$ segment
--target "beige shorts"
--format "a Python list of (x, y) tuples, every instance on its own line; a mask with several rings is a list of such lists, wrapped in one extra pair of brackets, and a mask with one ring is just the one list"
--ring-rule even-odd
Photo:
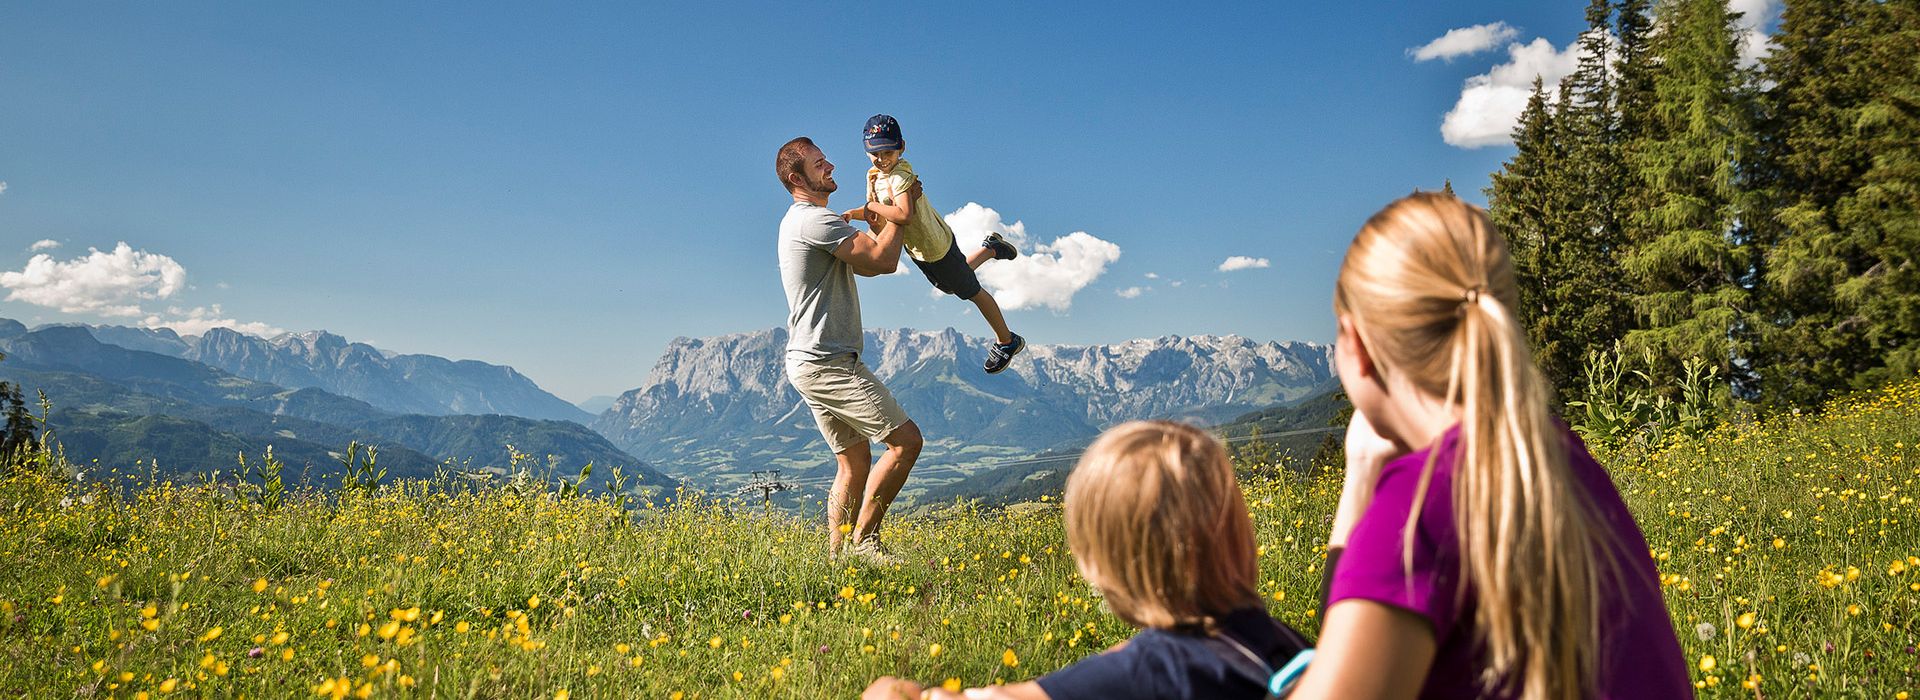
[(888, 390), (854, 354), (840, 354), (822, 360), (790, 362), (787, 367), (789, 380), (811, 410), (823, 437), (836, 454), (864, 441), (880, 441), (908, 421), (908, 417)]

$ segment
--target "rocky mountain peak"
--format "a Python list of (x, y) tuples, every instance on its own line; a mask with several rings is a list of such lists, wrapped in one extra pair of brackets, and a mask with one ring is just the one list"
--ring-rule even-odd
[(511, 367), (470, 360), (455, 361), (431, 355), (391, 355), (325, 330), (285, 333), (268, 340), (225, 328), (213, 328), (199, 336), (181, 337), (170, 330), (84, 325), (75, 331), (89, 334), (102, 343), (199, 362), (240, 377), (295, 389), (316, 388), (367, 402), (385, 411), (425, 415), (496, 414), (585, 423), (593, 416), (547, 392)]
[[(1102, 345), (1032, 345), (1001, 375), (985, 375), (979, 365), (991, 340), (967, 336), (952, 328), (928, 331), (902, 328), (868, 330), (863, 358), (929, 436), (966, 436), (968, 440), (1032, 450), (1091, 434), (1121, 420), (1148, 417), (1223, 418), (1301, 398), (1324, 388), (1332, 377), (1329, 346), (1310, 343), (1257, 342), (1240, 336), (1162, 336)], [(776, 438), (781, 445), (817, 440), (811, 419), (784, 376), (786, 331), (777, 328), (705, 338), (678, 338), (670, 342), (642, 385), (621, 395), (592, 426), (635, 454), (687, 474), (711, 467), (713, 456), (692, 457), (692, 453)]]

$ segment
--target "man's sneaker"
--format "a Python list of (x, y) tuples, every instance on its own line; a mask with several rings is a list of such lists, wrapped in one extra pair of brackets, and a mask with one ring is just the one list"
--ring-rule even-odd
[(1018, 250), (996, 232), (989, 234), (983, 242), (982, 247), (993, 251), (995, 259), (1010, 260), (1018, 257)]
[(890, 566), (900, 563), (900, 559), (881, 544), (877, 538), (869, 538), (848, 549), (848, 556), (859, 561), (863, 561), (872, 566)]
[(1006, 369), (1013, 357), (1025, 349), (1025, 341), (1019, 334), (1012, 334), (1012, 341), (1004, 344), (994, 343), (991, 347), (984, 368), (987, 373), (996, 374)]

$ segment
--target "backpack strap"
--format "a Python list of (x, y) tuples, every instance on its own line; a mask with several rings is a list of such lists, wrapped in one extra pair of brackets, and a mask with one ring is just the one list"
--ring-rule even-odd
[[(1262, 688), (1268, 688), (1275, 672), (1267, 662), (1242, 644), (1225, 633), (1203, 637), (1203, 642), (1233, 670), (1236, 674)], [(1275, 696), (1270, 691), (1267, 696), (1267, 700), (1273, 700)]]
[(1264, 658), (1225, 632), (1202, 637), (1203, 642), (1219, 656), (1240, 676), (1267, 690), (1266, 700), (1277, 700), (1287, 697), (1313, 657), (1313, 649), (1304, 637), (1290, 627), (1267, 616), (1285, 647), (1293, 650), (1291, 658), (1277, 670)]

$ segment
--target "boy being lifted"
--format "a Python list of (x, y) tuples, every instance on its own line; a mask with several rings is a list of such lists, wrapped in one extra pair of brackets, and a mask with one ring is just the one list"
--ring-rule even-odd
[(899, 125), (893, 117), (879, 113), (868, 120), (864, 132), (864, 145), (874, 166), (867, 173), (866, 205), (843, 213), (843, 219), (861, 219), (872, 223), (877, 216), (901, 227), (905, 251), (933, 285), (941, 291), (974, 303), (996, 334), (984, 367), (988, 374), (1002, 372), (1025, 346), (1024, 338), (1010, 331), (995, 298), (982, 288), (974, 271), (988, 260), (1017, 258), (1017, 250), (997, 233), (990, 233), (977, 251), (968, 256), (959, 251), (954, 234), (923, 194), (917, 201), (906, 194), (919, 181), (911, 165), (901, 157), (905, 146)]

